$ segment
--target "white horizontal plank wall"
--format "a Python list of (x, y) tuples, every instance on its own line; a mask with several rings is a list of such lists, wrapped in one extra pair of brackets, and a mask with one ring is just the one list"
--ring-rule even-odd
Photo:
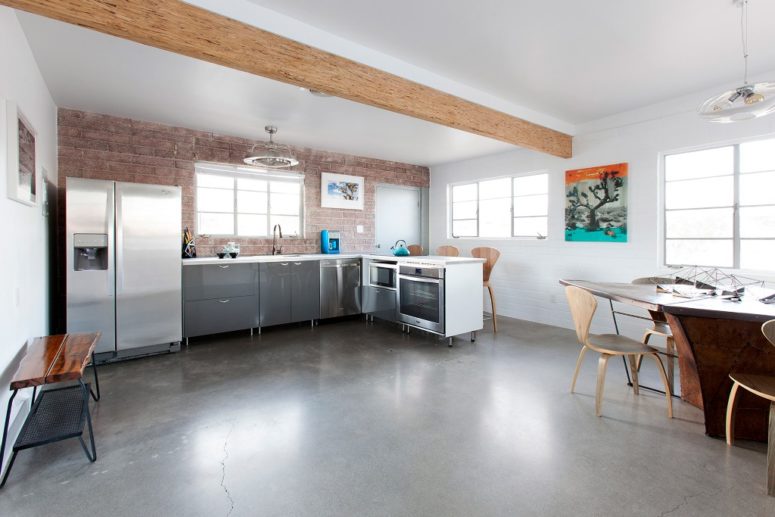
[[(431, 167), (430, 210), (430, 229), (431, 251), (444, 244), (457, 246), (463, 255), (469, 255), (471, 247), (492, 246), (498, 248), (502, 254), (492, 273), (491, 282), (494, 287), (499, 315), (571, 328), (571, 318), (559, 280), (563, 278), (599, 281), (628, 282), (637, 277), (652, 275), (660, 271), (661, 224), (660, 205), (660, 153), (760, 136), (775, 136), (775, 116), (734, 124), (716, 124), (700, 120), (694, 109), (709, 91), (614, 117), (588, 125), (574, 139), (574, 157), (566, 160), (521, 150)], [(448, 184), (533, 171), (547, 171), (549, 175), (549, 235), (546, 240), (486, 239), (453, 239), (448, 237)], [(577, 243), (564, 241), (564, 170), (610, 164), (629, 162), (628, 191), (628, 243)], [(593, 333), (612, 332), (613, 327), (607, 303), (601, 303), (593, 325)], [(628, 318), (623, 327), (627, 335), (640, 339), (644, 322)], [(489, 300), (485, 300), (485, 310), (489, 310)]]
[[(0, 255), (0, 373), (15, 369), (14, 360), (29, 337), (48, 334), (48, 250), (46, 236), (46, 223), (40, 203), (32, 208), (8, 199), (6, 192), (5, 164), (8, 158), (4, 155), (0, 157), (0, 231), (5, 244)], [(37, 189), (39, 201), (42, 193), (41, 166), (47, 170), (52, 181), (57, 179), (56, 126), (56, 108), (13, 10), (0, 6), (0, 101), (11, 100), (15, 102), (37, 132), (36, 143), (36, 155), (38, 178)], [(0, 407), (4, 418), (10, 392), (6, 384), (0, 387)], [(20, 407), (29, 393), (17, 397), (16, 407)], [(10, 437), (12, 444), (16, 435)]]

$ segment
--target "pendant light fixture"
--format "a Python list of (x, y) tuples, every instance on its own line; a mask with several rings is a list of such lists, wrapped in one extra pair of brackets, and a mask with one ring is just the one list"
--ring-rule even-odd
[(748, 84), (748, 0), (735, 0), (740, 4), (741, 12), (741, 30), (744, 67), (744, 76), (743, 85), (710, 98), (703, 103), (699, 110), (700, 116), (708, 121), (724, 123), (734, 122), (756, 118), (775, 112), (775, 82), (763, 82), (752, 84)]
[(273, 142), (273, 135), (279, 131), (276, 126), (265, 126), (265, 130), (269, 135), (269, 141), (264, 143), (255, 144), (247, 154), (243, 160), (246, 164), (256, 166), (275, 169), (293, 167), (299, 163), (297, 159), (291, 153), (289, 146)]

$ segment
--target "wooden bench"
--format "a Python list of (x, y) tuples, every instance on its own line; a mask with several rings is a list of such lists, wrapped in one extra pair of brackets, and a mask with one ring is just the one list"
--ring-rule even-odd
[[(18, 451), (70, 438), (78, 438), (88, 459), (92, 462), (96, 460), (96, 452), (88, 403), (89, 394), (97, 401), (100, 395), (94, 351), (100, 336), (100, 332), (57, 335), (35, 338), (28, 342), (26, 352), (10, 384), (10, 388), (13, 392), (9, 399), (0, 449), (0, 463), (4, 457), (13, 401), (20, 389), (33, 387), (32, 406), (13, 447), (13, 453), (0, 485), (0, 489), (4, 486), (14, 462)], [(77, 385), (44, 390), (36, 397), (38, 387), (68, 381), (77, 381)], [(94, 375), (95, 393), (83, 379), (86, 368), (91, 363)], [(91, 448), (91, 454), (83, 439), (84, 425), (88, 425)]]

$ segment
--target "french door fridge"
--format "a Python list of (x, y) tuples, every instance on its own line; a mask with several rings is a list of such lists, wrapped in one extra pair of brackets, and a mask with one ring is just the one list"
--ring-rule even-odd
[(117, 358), (166, 351), (179, 347), (182, 331), (181, 273), (180, 239), (181, 223), (181, 195), (179, 187), (140, 184), (76, 178), (66, 178), (67, 311), (67, 331), (71, 332), (102, 331), (102, 336), (96, 351)]

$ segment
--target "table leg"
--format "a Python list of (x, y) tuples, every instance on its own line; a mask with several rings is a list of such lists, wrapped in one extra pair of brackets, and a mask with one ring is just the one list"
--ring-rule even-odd
[[(2, 466), (2, 462), (4, 458), (4, 455), (7, 442), (7, 438), (11, 412), (14, 399), (18, 392), (18, 390), (14, 390), (9, 400), (5, 419), (2, 440), (0, 447), (0, 467)], [(16, 452), (12, 456), (7, 469), (0, 484), (1, 489), (5, 483), (15, 460)]]

